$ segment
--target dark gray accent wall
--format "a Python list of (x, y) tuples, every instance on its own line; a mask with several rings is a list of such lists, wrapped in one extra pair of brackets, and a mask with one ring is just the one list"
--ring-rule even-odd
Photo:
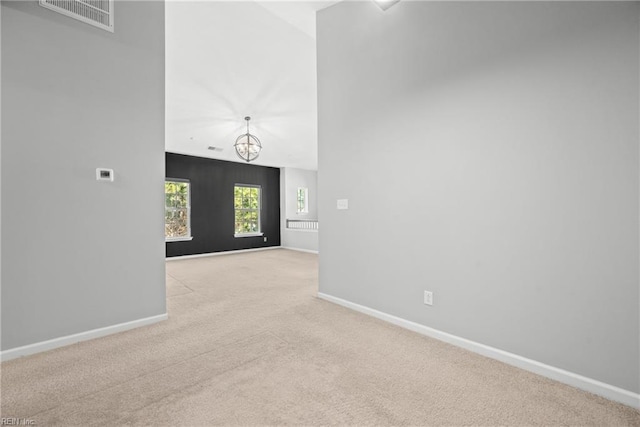
[[(188, 179), (191, 184), (191, 231), (193, 239), (189, 241), (166, 242), (166, 257), (210, 253), (237, 250), (280, 246), (280, 169), (276, 168), (197, 157), (166, 152), (166, 178)], [(234, 184), (259, 185), (262, 190), (261, 229), (264, 235), (251, 237), (234, 237)]]
[[(2, 143), (2, 291), (2, 351), (118, 324), (164, 315), (166, 311), (163, 215), (164, 141), (164, 3), (152, 1), (117, 1), (115, 7), (115, 32), (111, 33), (41, 7), (37, 1), (2, 1), (1, 27)], [(97, 182), (94, 172), (99, 167), (115, 169), (115, 182)]]

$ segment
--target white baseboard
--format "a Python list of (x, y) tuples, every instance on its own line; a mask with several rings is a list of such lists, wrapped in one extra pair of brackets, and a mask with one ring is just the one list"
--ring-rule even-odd
[(281, 246), (269, 246), (271, 247), (254, 248), (250, 249), (236, 250), (217, 252), (200, 254), (190, 255), (177, 256), (173, 257), (166, 257), (166, 261), (173, 261), (189, 259), (202, 258), (207, 257), (229, 255), (238, 254), (252, 252), (270, 250), (277, 249), (281, 249)]
[(316, 250), (311, 250), (299, 248), (289, 247), (283, 246), (282, 248), (284, 249), (296, 251), (310, 253), (317, 254), (320, 253)]
[(28, 345), (10, 349), (0, 352), (0, 360), (5, 361), (46, 351), (76, 343), (93, 339), (125, 331), (159, 322), (168, 319), (168, 313), (153, 316), (132, 321), (101, 328), (57, 338)]
[(574, 373), (514, 354), (438, 330), (364, 306), (339, 298), (319, 292), (318, 297), (322, 299), (365, 314), (407, 329), (457, 346), (543, 376), (632, 407), (640, 409), (640, 394), (636, 393)]

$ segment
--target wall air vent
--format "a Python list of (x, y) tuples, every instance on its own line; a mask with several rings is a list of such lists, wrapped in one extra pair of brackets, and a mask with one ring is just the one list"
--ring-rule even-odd
[(40, 5), (47, 8), (110, 32), (114, 32), (114, 0), (39, 0)]

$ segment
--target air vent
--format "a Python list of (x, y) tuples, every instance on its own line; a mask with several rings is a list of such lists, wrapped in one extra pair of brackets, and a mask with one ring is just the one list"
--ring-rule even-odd
[(114, 33), (114, 0), (40, 0), (40, 5), (44, 7), (55, 11), (78, 20)]

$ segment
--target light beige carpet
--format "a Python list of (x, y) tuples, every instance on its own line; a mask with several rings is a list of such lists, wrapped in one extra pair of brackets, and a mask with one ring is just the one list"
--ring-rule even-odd
[(39, 425), (168, 425), (177, 426), (204, 425), (511, 425), (640, 425), (639, 411), (391, 325), (316, 298), (317, 286), (317, 256), (280, 249), (267, 251), (167, 262), (167, 289), (169, 321), (1, 364), (2, 416), (32, 419)]

